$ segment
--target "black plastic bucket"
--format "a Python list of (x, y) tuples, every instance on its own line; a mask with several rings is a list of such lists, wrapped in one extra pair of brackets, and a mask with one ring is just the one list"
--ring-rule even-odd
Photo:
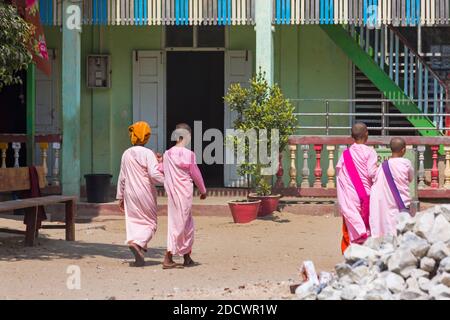
[(111, 183), (112, 175), (108, 174), (87, 174), (84, 176), (86, 180), (86, 185), (87, 201), (90, 203), (104, 203), (109, 202), (109, 194)]

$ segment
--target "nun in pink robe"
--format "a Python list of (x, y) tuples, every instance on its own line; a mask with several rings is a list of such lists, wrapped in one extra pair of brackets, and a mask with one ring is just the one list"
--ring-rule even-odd
[(194, 188), (192, 187), (194, 182), (199, 190), (200, 194), (206, 194), (206, 190), (202, 176), (196, 162), (195, 154), (190, 150), (182, 146), (175, 146), (164, 153), (163, 160), (163, 166), (165, 177), (164, 185), (168, 198), (168, 226), (167, 251), (174, 255), (182, 256), (190, 254), (192, 250), (194, 239), (194, 223), (191, 210), (192, 206)]
[(123, 153), (117, 189), (117, 197), (125, 213), (126, 227), (126, 241), (136, 258), (136, 265), (141, 266), (144, 264), (142, 251), (146, 250), (148, 242), (153, 238), (157, 228), (157, 191), (155, 185), (164, 183), (164, 174), (158, 169), (159, 165), (156, 157), (153, 151), (144, 146), (149, 139), (151, 130), (147, 123), (143, 122), (138, 122), (129, 127), (132, 146)]
[[(396, 236), (397, 215), (399, 214), (399, 209), (389, 186), (382, 167), (380, 166), (376, 175), (374, 183), (371, 190), (370, 209), (370, 220), (371, 236), (377, 238), (387, 236)], [(393, 179), (405, 206), (409, 208), (411, 200), (409, 186), (414, 177), (414, 173), (411, 162), (405, 158), (397, 157), (388, 160), (389, 166)]]
[[(363, 239), (369, 235), (370, 230), (368, 230), (361, 215), (361, 204), (360, 199), (350, 177), (349, 173), (345, 165), (343, 156), (342, 155), (336, 166), (337, 176), (337, 195), (340, 212), (344, 218), (345, 223), (348, 233), (350, 243)], [(355, 143), (350, 146), (349, 150), (357, 171), (364, 187), (366, 193), (369, 195), (375, 175), (377, 171), (377, 154), (374, 149), (361, 143)]]

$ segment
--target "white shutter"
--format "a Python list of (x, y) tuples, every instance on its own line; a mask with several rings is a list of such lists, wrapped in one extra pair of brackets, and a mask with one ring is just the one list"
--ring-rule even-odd
[[(245, 87), (249, 86), (249, 81), (252, 75), (252, 56), (250, 51), (227, 51), (225, 57), (225, 93), (227, 93), (229, 87), (233, 84), (238, 83)], [(226, 187), (236, 186), (240, 186), (240, 182), (241, 180), (236, 171), (237, 167), (235, 164), (232, 165), (224, 163), (224, 183)], [(236, 118), (236, 112), (231, 112), (225, 103), (224, 124), (224, 130), (233, 128), (233, 122)]]
[(133, 122), (140, 121), (146, 121), (151, 127), (152, 132), (151, 137), (146, 146), (154, 151), (163, 153), (165, 149), (164, 138), (165, 134), (164, 95), (164, 74), (165, 70), (162, 51), (133, 51)]
[[(49, 57), (51, 65), (51, 73), (49, 77), (36, 67), (36, 77), (35, 81), (36, 89), (36, 95), (35, 102), (36, 106), (35, 125), (35, 134), (61, 134), (60, 119), (59, 88), (58, 83), (59, 70), (56, 58), (56, 50), (52, 49), (49, 49)], [(50, 182), (54, 165), (54, 150), (50, 142), (47, 151), (47, 178)], [(35, 163), (42, 166), (42, 156), (40, 147), (36, 144), (35, 151)]]

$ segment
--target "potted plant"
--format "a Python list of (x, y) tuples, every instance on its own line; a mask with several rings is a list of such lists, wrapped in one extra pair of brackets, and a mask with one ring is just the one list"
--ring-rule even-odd
[[(294, 112), (295, 108), (283, 95), (277, 84), (270, 86), (267, 81), (264, 73), (260, 69), (257, 75), (250, 80), (250, 87), (244, 88), (239, 84), (232, 84), (224, 98), (230, 108), (237, 113), (237, 117), (233, 124), (235, 129), (245, 133), (253, 129), (257, 140), (253, 147), (244, 141), (245, 160), (238, 165), (238, 174), (250, 177), (251, 185), (254, 192), (248, 195), (248, 199), (252, 201), (260, 200), (258, 216), (262, 216), (270, 214), (277, 209), (281, 194), (272, 194), (272, 178), (275, 173), (267, 174), (271, 165), (261, 157), (269, 150), (272, 161), (279, 162), (279, 153), (284, 151), (288, 143), (289, 136), (293, 134), (296, 123)], [(239, 137), (233, 136), (232, 144), (240, 143)], [(266, 148), (260, 153), (262, 147)], [(233, 149), (237, 152), (237, 148)]]

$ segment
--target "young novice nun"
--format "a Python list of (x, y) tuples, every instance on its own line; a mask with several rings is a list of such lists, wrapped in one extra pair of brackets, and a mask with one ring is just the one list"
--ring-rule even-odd
[(377, 169), (377, 155), (374, 149), (365, 145), (368, 139), (368, 129), (364, 123), (357, 123), (352, 126), (351, 133), (354, 143), (349, 148), (345, 150), (338, 162), (336, 167), (337, 175), (337, 195), (339, 208), (344, 220), (343, 225), (343, 236), (341, 244), (342, 253), (352, 243), (363, 243), (370, 234), (369, 218), (370, 192)]
[(129, 127), (129, 132), (132, 146), (124, 152), (122, 157), (116, 197), (119, 201), (120, 208), (125, 212), (126, 228), (127, 237), (126, 242), (135, 257), (135, 266), (144, 266), (144, 252), (146, 252), (147, 245), (155, 233), (157, 228), (157, 195), (155, 184), (164, 182), (164, 176), (158, 169), (158, 161), (153, 151), (143, 146), (149, 141), (151, 133), (151, 127), (145, 122), (141, 121), (136, 123)]
[(397, 216), (400, 211), (409, 212), (409, 206), (411, 201), (409, 189), (409, 185), (414, 177), (414, 173), (411, 162), (407, 159), (403, 157), (406, 151), (406, 142), (401, 138), (397, 137), (390, 140), (390, 146), (392, 153), (391, 158), (383, 163), (378, 170), (371, 192), (370, 205), (370, 219), (371, 237), (397, 236), (396, 230)]
[[(201, 194), (200, 199), (206, 199), (206, 190), (202, 176), (196, 162), (195, 154), (190, 150), (186, 148), (191, 139), (191, 128), (186, 124), (182, 123), (177, 125), (175, 131), (176, 145), (164, 153), (163, 158), (163, 168), (165, 176), (164, 186), (168, 197), (168, 225), (167, 252), (163, 264), (163, 268), (166, 269), (193, 266), (194, 262), (190, 257), (194, 240), (194, 224), (191, 210), (194, 190), (193, 185), (194, 182)], [(184, 261), (183, 265), (175, 263), (173, 259), (173, 255), (184, 256)]]

